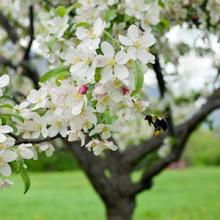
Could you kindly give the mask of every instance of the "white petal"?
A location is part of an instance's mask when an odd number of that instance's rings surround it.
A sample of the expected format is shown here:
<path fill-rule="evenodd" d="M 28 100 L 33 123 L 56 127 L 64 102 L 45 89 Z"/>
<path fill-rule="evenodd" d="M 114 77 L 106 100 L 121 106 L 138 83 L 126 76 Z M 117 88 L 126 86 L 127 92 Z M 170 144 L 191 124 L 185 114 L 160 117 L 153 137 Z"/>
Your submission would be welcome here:
<path fill-rule="evenodd" d="M 114 49 L 111 44 L 107 43 L 109 42 L 104 41 L 101 45 L 101 49 L 104 55 L 109 58 L 113 58 L 115 53 Z"/>
<path fill-rule="evenodd" d="M 128 33 L 127 33 L 129 38 L 133 41 L 134 41 L 138 38 L 139 34 L 139 30 L 137 26 L 133 25 L 131 25 L 128 29 Z"/>
<path fill-rule="evenodd" d="M 128 50 L 128 54 L 131 59 L 136 60 L 137 58 L 137 51 L 135 47 L 129 47 Z"/>
<path fill-rule="evenodd" d="M 155 45 L 156 39 L 154 37 L 151 33 L 146 34 L 148 33 L 146 33 L 142 38 L 144 43 L 144 46 L 147 48 L 151 47 L 154 43 Z"/>
<path fill-rule="evenodd" d="M 4 160 L 5 162 L 9 162 L 13 161 L 17 159 L 17 154 L 15 152 L 11 151 L 3 151 L 2 153 L 1 151 L 1 156 Z"/>
<path fill-rule="evenodd" d="M 125 79 L 129 76 L 129 72 L 127 68 L 128 67 L 126 67 L 122 65 L 115 65 L 114 70 L 115 76 L 121 80 Z"/>
<path fill-rule="evenodd" d="M 97 112 L 102 113 L 106 110 L 107 106 L 102 104 L 99 102 L 98 102 L 96 106 L 96 108 Z"/>
<path fill-rule="evenodd" d="M 2 88 L 8 85 L 9 83 L 9 76 L 5 74 L 1 76 L 0 79 L 0 88 Z"/>
<path fill-rule="evenodd" d="M 11 169 L 10 165 L 6 163 L 3 167 L 0 167 L 0 173 L 5 176 L 10 176 L 11 174 Z"/>
<path fill-rule="evenodd" d="M 141 49 L 137 51 L 137 56 L 140 61 L 144 64 L 145 64 L 149 63 L 147 62 L 154 63 L 155 59 L 155 57 L 145 49 Z"/>
<path fill-rule="evenodd" d="M 105 25 L 103 21 L 99 18 L 95 21 L 93 29 L 96 36 L 100 36 L 104 30 Z"/>
<path fill-rule="evenodd" d="M 102 77 L 101 75 L 102 79 L 101 77 L 101 82 L 104 83 L 108 82 L 112 77 L 112 68 L 110 67 L 105 67 L 102 72 Z"/>
<path fill-rule="evenodd" d="M 98 55 L 98 57 L 97 55 L 94 61 L 95 66 L 98 67 L 103 67 L 107 65 L 108 61 L 108 59 L 106 59 L 106 57 L 102 55 Z"/>
<path fill-rule="evenodd" d="M 128 54 L 123 51 L 119 51 L 115 56 L 115 58 L 117 63 L 122 65 L 128 62 L 129 58 Z"/>
<path fill-rule="evenodd" d="M 78 29 L 77 27 L 76 34 L 77 38 L 81 40 L 83 40 L 86 36 L 88 30 L 87 29 L 83 27 L 79 27 Z"/>
<path fill-rule="evenodd" d="M 55 126 L 51 126 L 48 130 L 48 133 L 49 137 L 54 137 L 58 134 L 58 130 Z"/>
<path fill-rule="evenodd" d="M 71 66 L 70 71 L 72 75 L 74 75 L 79 71 L 83 69 L 84 65 L 81 61 L 80 63 L 78 63 L 74 65 Z"/>
<path fill-rule="evenodd" d="M 103 150 L 103 147 L 101 146 L 96 146 L 93 150 L 95 156 L 97 156 L 101 154 Z"/>
<path fill-rule="evenodd" d="M 111 96 L 112 100 L 118 103 L 119 102 L 122 100 L 123 96 L 121 92 L 119 90 L 112 88 L 110 91 Z"/>
<path fill-rule="evenodd" d="M 81 113 L 83 105 L 83 102 L 81 102 L 73 108 L 72 109 L 72 114 L 75 115 L 79 115 Z"/>
<path fill-rule="evenodd" d="M 6 141 L 6 136 L 4 134 L 0 133 L 0 143 L 2 143 Z"/>
<path fill-rule="evenodd" d="M 119 35 L 119 40 L 123 45 L 127 46 L 131 46 L 133 44 L 131 40 L 127 37 L 125 36 Z"/>
<path fill-rule="evenodd" d="M 24 147 L 24 149 L 21 149 L 20 154 L 23 159 L 30 159 L 34 157 L 34 152 L 33 151 L 29 149 Z"/>
<path fill-rule="evenodd" d="M 5 126 L 0 126 L 0 132 L 3 133 L 8 133 L 13 132 L 13 128 L 7 125 L 3 125 Z"/>

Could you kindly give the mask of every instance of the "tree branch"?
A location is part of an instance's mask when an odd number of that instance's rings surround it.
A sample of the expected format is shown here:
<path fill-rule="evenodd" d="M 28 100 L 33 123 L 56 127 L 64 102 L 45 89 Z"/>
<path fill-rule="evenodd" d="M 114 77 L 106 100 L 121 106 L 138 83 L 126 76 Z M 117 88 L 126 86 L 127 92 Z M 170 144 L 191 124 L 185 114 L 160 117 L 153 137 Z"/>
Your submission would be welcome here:
<path fill-rule="evenodd" d="M 195 115 L 185 122 L 177 127 L 177 136 L 178 140 L 179 140 L 177 144 L 173 146 L 171 153 L 165 158 L 163 158 L 154 164 L 147 170 L 144 171 L 142 178 L 140 182 L 136 184 L 135 188 L 135 192 L 140 192 L 144 190 L 152 180 L 153 177 L 158 174 L 172 162 L 179 160 L 186 145 L 186 143 L 192 133 L 205 118 L 213 111 L 219 108 L 220 108 L 220 89 L 218 89 L 214 91 L 214 92 L 207 100 L 207 101 Z"/>
<path fill-rule="evenodd" d="M 0 10 L 0 23 L 6 31 L 10 39 L 14 44 L 17 43 L 18 39 L 19 39 L 16 31 L 14 27 L 12 27 L 10 23 L 9 24 L 8 20 Z"/>
<path fill-rule="evenodd" d="M 25 49 L 25 53 L 23 59 L 24 60 L 28 60 L 29 58 L 30 53 L 33 41 L 34 41 L 34 9 L 32 4 L 29 8 L 29 23 L 30 21 L 29 30 L 29 34 L 30 38 L 26 51 Z"/>
<path fill-rule="evenodd" d="M 155 63 L 153 64 L 153 68 L 156 75 L 157 80 L 160 93 L 161 98 L 163 98 L 166 91 L 166 84 L 162 73 L 162 69 L 160 64 L 159 59 L 157 55 L 158 54 L 154 54 L 155 58 Z"/>
<path fill-rule="evenodd" d="M 216 89 L 213 93 L 207 100 L 206 102 L 197 113 L 194 114 L 190 119 L 183 123 L 178 126 L 174 127 L 175 130 L 177 135 L 177 138 L 179 138 L 180 134 L 184 133 L 185 135 L 184 136 L 186 140 L 188 137 L 207 116 L 213 111 L 219 108 L 220 108 L 220 89 Z M 153 151 L 158 149 L 163 142 L 164 138 L 168 136 L 169 132 L 166 132 L 162 134 L 162 135 L 154 137 L 151 138 L 137 146 L 132 146 L 125 151 L 123 155 L 121 163 L 126 165 L 127 167 L 131 168 L 135 165 L 148 154 Z"/>
<path fill-rule="evenodd" d="M 45 142 L 48 142 L 53 140 L 61 136 L 58 135 L 54 137 L 41 138 L 31 139 L 24 139 L 12 133 L 9 133 L 8 135 L 15 139 L 15 144 L 17 145 L 22 144 L 26 144 L 30 143 L 33 144 L 37 144 Z"/>

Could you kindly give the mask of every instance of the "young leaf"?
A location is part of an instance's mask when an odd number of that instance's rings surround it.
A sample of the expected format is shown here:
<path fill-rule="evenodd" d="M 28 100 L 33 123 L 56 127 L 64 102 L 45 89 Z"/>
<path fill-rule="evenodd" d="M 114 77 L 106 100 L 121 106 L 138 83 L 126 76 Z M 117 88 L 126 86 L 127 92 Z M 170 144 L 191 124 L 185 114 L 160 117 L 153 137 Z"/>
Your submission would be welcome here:
<path fill-rule="evenodd" d="M 75 26 L 78 27 L 91 27 L 91 24 L 87 22 L 80 22 Z"/>
<path fill-rule="evenodd" d="M 58 77 L 62 75 L 62 76 L 64 75 L 68 75 L 69 73 L 67 69 L 63 67 L 58 67 L 58 68 L 51 70 L 47 72 L 40 78 L 40 82 L 45 82 L 51 78 L 54 77 Z"/>
<path fill-rule="evenodd" d="M 104 16 L 104 20 L 107 22 L 112 20 L 112 18 L 113 20 L 116 15 L 117 9 L 110 9 L 108 10 L 107 10 Z"/>
<path fill-rule="evenodd" d="M 65 16 L 66 12 L 66 8 L 63 6 L 58 6 L 55 10 L 57 14 L 58 15 L 62 17 Z"/>
<path fill-rule="evenodd" d="M 134 96 L 138 94 L 141 90 L 143 85 L 144 79 L 144 75 L 141 65 L 138 61 L 135 61 L 133 64 L 133 68 L 135 79 L 135 90 L 133 91 L 132 96 Z"/>
<path fill-rule="evenodd" d="M 11 117 L 15 118 L 20 121 L 23 122 L 24 122 L 24 119 L 21 115 L 13 113 L 6 113 L 4 114 L 0 114 L 0 118 L 11 118 Z"/>
<path fill-rule="evenodd" d="M 27 172 L 27 171 L 24 166 L 24 165 L 23 161 L 20 165 L 20 174 L 22 178 L 24 185 L 24 193 L 25 195 L 28 191 L 30 187 L 31 183 L 30 178 Z"/>
<path fill-rule="evenodd" d="M 96 68 L 95 77 L 95 82 L 98 83 L 101 79 L 101 74 L 102 68 Z"/>
<path fill-rule="evenodd" d="M 82 5 L 81 4 L 76 2 L 76 3 L 73 4 L 67 8 L 66 13 L 68 14 L 73 10 L 78 8 Z"/>

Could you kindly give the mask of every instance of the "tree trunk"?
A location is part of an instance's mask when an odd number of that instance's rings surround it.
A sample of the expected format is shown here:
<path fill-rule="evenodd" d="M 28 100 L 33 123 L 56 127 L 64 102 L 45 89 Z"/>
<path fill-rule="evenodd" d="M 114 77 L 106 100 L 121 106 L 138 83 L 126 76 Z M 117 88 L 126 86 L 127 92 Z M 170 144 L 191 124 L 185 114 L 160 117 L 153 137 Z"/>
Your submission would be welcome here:
<path fill-rule="evenodd" d="M 129 197 L 131 198 L 120 198 L 117 202 L 116 200 L 114 205 L 108 205 L 107 203 L 106 207 L 107 211 L 107 220 L 132 220 L 132 218 L 135 206 L 135 198 L 133 197 Z"/>

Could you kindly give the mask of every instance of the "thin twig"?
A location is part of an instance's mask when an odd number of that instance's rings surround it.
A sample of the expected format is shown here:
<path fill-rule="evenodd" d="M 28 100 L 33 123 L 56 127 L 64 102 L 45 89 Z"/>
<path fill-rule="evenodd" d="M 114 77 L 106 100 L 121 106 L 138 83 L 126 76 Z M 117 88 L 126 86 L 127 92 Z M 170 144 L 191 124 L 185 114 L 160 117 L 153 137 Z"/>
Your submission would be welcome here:
<path fill-rule="evenodd" d="M 19 40 L 18 35 L 14 27 L 12 27 L 8 20 L 2 12 L 0 10 L 0 23 L 6 31 L 9 37 L 14 44 L 16 44 L 18 40 Z"/>

